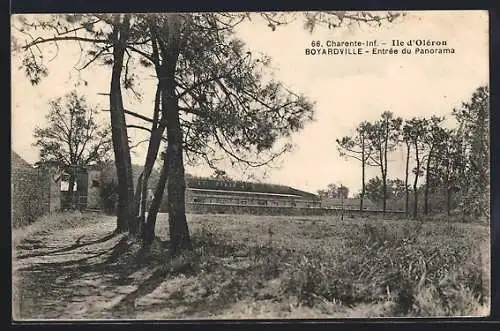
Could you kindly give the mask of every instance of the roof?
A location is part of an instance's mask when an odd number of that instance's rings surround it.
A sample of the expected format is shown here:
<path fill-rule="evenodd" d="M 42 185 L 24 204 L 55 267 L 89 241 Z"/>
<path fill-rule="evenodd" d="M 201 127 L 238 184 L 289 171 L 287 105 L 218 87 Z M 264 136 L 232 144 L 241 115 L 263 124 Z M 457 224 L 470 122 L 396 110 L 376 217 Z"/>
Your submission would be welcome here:
<path fill-rule="evenodd" d="M 320 199 L 317 195 L 305 191 L 294 189 L 294 188 L 282 185 L 277 185 L 261 183 L 226 180 L 218 180 L 214 179 L 190 177 L 191 178 L 186 178 L 186 185 L 188 188 L 197 189 L 213 190 L 234 192 L 257 193 L 276 194 L 281 195 L 298 196 L 313 199 Z"/>
<path fill-rule="evenodd" d="M 268 193 L 262 192 L 240 191 L 227 190 L 209 189 L 204 189 L 187 187 L 186 189 L 192 191 L 197 192 L 214 193 L 212 192 L 223 193 L 249 195 L 257 195 L 270 196 L 291 197 L 302 197 L 302 196 L 294 194 L 288 194 Z"/>
<path fill-rule="evenodd" d="M 33 167 L 26 161 L 15 152 L 12 149 L 11 152 L 11 165 L 12 169 L 16 168 L 17 169 L 23 169 L 21 168 L 28 169 L 33 169 Z"/>

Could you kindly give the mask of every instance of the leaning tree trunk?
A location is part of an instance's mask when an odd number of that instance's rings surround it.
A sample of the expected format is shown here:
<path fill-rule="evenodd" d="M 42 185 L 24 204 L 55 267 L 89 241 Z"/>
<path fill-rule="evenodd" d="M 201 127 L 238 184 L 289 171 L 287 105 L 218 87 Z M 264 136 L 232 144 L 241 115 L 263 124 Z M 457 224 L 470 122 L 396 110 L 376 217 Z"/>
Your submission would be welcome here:
<path fill-rule="evenodd" d="M 178 101 L 175 88 L 176 90 L 175 72 L 180 49 L 180 20 L 178 14 L 170 14 L 167 21 L 168 27 L 167 42 L 165 43 L 159 39 L 160 47 L 165 64 L 162 68 L 161 82 L 162 90 L 161 98 L 163 110 L 166 116 L 167 143 L 167 147 L 165 155 L 165 169 L 161 172 L 167 176 L 157 185 L 164 185 L 166 179 L 168 193 L 167 191 L 168 214 L 170 241 L 171 255 L 176 256 L 183 250 L 191 248 L 191 242 L 185 212 L 185 185 L 183 155 L 183 137 L 180 124 Z M 150 211 L 151 217 L 156 217 L 156 212 L 151 207 Z"/>
<path fill-rule="evenodd" d="M 113 63 L 110 93 L 110 109 L 112 138 L 118 182 L 118 197 L 117 226 L 116 231 L 123 232 L 129 230 L 134 234 L 137 230 L 136 225 L 132 218 L 134 203 L 133 205 L 134 196 L 132 170 L 125 116 L 120 82 L 124 57 L 129 31 L 129 16 L 125 15 L 123 22 L 116 23 L 113 29 Z"/>
<path fill-rule="evenodd" d="M 153 48 L 153 56 L 155 60 L 155 67 L 158 79 L 158 84 L 155 96 L 154 113 L 150 139 L 148 147 L 144 171 L 146 175 L 142 185 L 142 194 L 140 219 L 145 220 L 144 229 L 142 234 L 145 245 L 149 245 L 154 240 L 156 220 L 163 198 L 164 190 L 167 178 L 168 166 L 167 161 L 165 156 L 159 182 L 158 181 L 153 200 L 148 213 L 147 220 L 145 213 L 147 206 L 147 192 L 149 180 L 154 164 L 156 160 L 166 126 L 167 114 L 167 103 L 165 91 L 165 83 L 168 79 L 173 80 L 173 77 L 168 78 L 169 66 L 175 68 L 175 60 L 173 58 L 168 61 L 161 61 L 159 55 L 158 46 L 161 46 L 162 56 L 167 56 L 167 52 L 164 45 L 157 35 L 154 27 L 150 25 L 151 36 Z M 165 47 L 174 47 L 174 44 L 169 44 Z M 160 117 L 160 103 L 161 105 L 161 120 Z"/>
<path fill-rule="evenodd" d="M 154 232 L 156 223 L 157 215 L 159 211 L 161 204 L 163 200 L 164 191 L 167 178 L 168 168 L 168 161 L 165 156 L 164 160 L 158 183 L 155 190 L 154 197 L 152 202 L 148 213 L 146 222 L 144 226 L 143 235 L 144 244 L 148 245 L 152 243 L 154 239 Z"/>
<path fill-rule="evenodd" d="M 158 80 L 158 85 L 155 93 L 153 119 L 151 129 L 151 133 L 144 168 L 142 181 L 137 189 L 138 191 L 137 195 L 140 197 L 140 202 L 136 211 L 138 212 L 138 221 L 143 227 L 142 236 L 148 243 L 152 241 L 154 237 L 154 225 L 156 221 L 157 210 L 154 214 L 154 221 L 146 227 L 146 212 L 148 195 L 147 195 L 149 180 L 158 152 L 166 125 L 166 102 L 161 100 L 162 88 L 162 81 L 164 78 L 162 68 L 168 65 L 160 60 L 158 49 L 158 40 L 154 26 L 150 24 L 149 29 L 151 36 L 151 41 L 153 49 L 152 55 Z M 162 107 L 162 114 L 161 119 L 159 122 L 160 108 L 160 102 L 163 102 Z M 163 189 L 161 189 L 161 196 L 159 196 L 160 202 L 163 195 Z"/>
<path fill-rule="evenodd" d="M 143 220 L 145 219 L 145 214 L 147 206 L 147 193 L 149 180 L 156 160 L 166 126 L 166 117 L 165 111 L 161 119 L 158 124 L 153 123 L 152 131 L 148 147 L 144 168 L 142 185 L 141 190 L 140 219 Z M 158 88 L 157 98 L 156 96 L 155 101 L 155 114 L 159 113 L 159 105 L 161 89 L 161 84 Z M 166 107 L 166 102 L 164 102 L 164 107 Z"/>
<path fill-rule="evenodd" d="M 145 243 L 150 244 L 153 240 L 157 215 L 163 198 L 165 183 L 167 176 L 168 169 L 166 165 L 167 161 L 165 157 L 163 167 L 158 184 L 157 185 L 152 203 L 146 220 L 145 213 L 147 206 L 147 192 L 149 179 L 158 153 L 163 135 L 166 125 L 166 117 L 167 101 L 161 96 L 163 114 L 158 126 L 153 128 L 149 144 L 144 171 L 145 175 L 142 184 L 141 214 L 139 219 L 146 221 L 142 235 Z M 155 107 L 159 107 L 160 93 L 164 95 L 163 88 L 160 89 L 161 83 L 160 83 L 157 96 L 155 99 Z"/>

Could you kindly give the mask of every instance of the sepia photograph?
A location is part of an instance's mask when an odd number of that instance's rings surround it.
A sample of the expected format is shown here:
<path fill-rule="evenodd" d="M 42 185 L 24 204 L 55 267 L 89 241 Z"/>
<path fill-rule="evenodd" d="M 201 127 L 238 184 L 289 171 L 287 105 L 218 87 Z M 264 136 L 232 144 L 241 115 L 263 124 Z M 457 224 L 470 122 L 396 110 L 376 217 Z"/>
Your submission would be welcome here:
<path fill-rule="evenodd" d="M 13 14 L 11 18 L 11 149 L 12 319 L 16 321 L 77 320 L 192 320 L 486 317 L 491 314 L 489 16 L 486 10 L 456 10 L 452 11 L 326 11 Z"/>

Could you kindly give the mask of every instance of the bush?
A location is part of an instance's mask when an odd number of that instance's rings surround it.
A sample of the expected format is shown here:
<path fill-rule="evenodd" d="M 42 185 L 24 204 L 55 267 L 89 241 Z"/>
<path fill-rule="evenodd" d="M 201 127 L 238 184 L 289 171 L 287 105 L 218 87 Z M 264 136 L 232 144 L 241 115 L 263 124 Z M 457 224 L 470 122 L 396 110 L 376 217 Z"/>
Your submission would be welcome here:
<path fill-rule="evenodd" d="M 472 257 L 474 248 L 467 245 L 469 241 L 460 239 L 463 234 L 455 227 L 449 228 L 447 234 L 450 239 L 458 239 L 445 241 L 427 240 L 422 224 L 412 223 L 399 232 L 384 226 L 364 225 L 358 236 L 348 239 L 343 254 L 335 255 L 321 254 L 318 250 L 302 257 L 290 272 L 288 280 L 284 285 L 285 292 L 296 295 L 300 303 L 313 307 L 318 300 L 339 301 L 350 306 L 361 303 L 391 301 L 395 302 L 393 314 L 397 315 L 424 314 L 430 302 L 441 307 L 439 311 L 446 315 L 470 313 L 475 305 L 480 305 L 486 295 L 482 280 L 481 266 L 478 259 Z"/>

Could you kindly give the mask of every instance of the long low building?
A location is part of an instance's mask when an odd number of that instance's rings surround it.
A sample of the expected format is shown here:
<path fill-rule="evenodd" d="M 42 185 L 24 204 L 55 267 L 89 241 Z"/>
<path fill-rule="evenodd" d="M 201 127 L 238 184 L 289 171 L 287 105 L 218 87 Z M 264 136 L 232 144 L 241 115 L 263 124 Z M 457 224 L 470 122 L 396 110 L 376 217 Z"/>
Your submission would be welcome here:
<path fill-rule="evenodd" d="M 192 205 L 235 206 L 275 207 L 294 208 L 318 208 L 322 206 L 319 197 L 314 194 L 292 188 L 287 186 L 258 183 L 197 178 L 186 178 L 186 203 Z M 164 200 L 164 206 L 166 206 L 166 194 Z"/>

